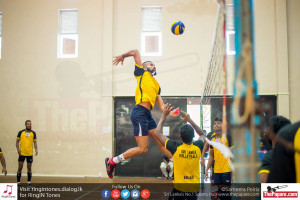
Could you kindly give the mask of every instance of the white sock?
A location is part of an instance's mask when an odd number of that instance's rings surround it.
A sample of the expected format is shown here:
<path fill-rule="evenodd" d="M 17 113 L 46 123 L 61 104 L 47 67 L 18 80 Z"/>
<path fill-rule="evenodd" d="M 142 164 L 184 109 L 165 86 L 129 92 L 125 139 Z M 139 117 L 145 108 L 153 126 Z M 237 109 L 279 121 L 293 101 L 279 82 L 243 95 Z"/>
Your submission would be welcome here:
<path fill-rule="evenodd" d="M 113 162 L 117 164 L 122 161 L 126 159 L 124 158 L 123 154 L 120 154 L 120 155 L 113 158 Z"/>

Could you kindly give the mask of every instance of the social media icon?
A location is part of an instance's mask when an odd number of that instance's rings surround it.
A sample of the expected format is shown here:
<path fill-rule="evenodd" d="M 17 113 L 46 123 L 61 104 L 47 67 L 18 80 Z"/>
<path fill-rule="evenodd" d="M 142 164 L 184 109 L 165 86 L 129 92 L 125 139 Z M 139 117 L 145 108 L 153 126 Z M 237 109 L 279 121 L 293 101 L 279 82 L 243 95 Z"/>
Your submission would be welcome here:
<path fill-rule="evenodd" d="M 121 197 L 124 199 L 128 199 L 130 196 L 130 191 L 126 189 L 125 189 L 121 191 Z"/>
<path fill-rule="evenodd" d="M 111 197 L 114 199 L 118 199 L 120 196 L 120 191 L 116 189 L 115 189 L 111 191 Z"/>
<path fill-rule="evenodd" d="M 140 197 L 140 193 L 139 190 L 135 189 L 131 191 L 131 197 L 134 199 L 136 199 Z"/>
<path fill-rule="evenodd" d="M 111 194 L 109 190 L 107 189 L 106 189 L 102 191 L 101 194 L 104 199 L 108 199 L 109 198 Z"/>
<path fill-rule="evenodd" d="M 144 199 L 148 199 L 150 196 L 150 191 L 146 189 L 145 189 L 141 191 L 141 197 Z"/>

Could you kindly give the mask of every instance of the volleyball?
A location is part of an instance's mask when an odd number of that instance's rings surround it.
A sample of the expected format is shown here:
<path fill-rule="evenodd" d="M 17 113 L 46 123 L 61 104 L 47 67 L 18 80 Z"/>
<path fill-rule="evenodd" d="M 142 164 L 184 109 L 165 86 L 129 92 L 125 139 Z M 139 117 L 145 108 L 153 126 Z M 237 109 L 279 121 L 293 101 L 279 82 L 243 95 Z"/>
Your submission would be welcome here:
<path fill-rule="evenodd" d="M 171 29 L 172 33 L 176 35 L 180 35 L 184 32 L 185 28 L 185 25 L 180 21 L 176 21 L 172 24 Z"/>

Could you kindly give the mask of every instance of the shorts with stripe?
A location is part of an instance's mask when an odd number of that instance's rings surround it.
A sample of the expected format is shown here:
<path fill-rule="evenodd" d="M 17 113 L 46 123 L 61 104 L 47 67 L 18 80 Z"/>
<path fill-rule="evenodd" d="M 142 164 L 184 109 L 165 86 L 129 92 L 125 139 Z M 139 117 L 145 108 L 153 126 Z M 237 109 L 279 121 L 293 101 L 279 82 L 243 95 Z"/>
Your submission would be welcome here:
<path fill-rule="evenodd" d="M 140 105 L 136 105 L 131 112 L 131 119 L 133 126 L 134 132 L 134 136 L 148 136 L 148 130 L 151 130 L 156 128 L 157 127 L 156 123 L 152 117 L 152 115 L 150 111 L 146 108 Z"/>

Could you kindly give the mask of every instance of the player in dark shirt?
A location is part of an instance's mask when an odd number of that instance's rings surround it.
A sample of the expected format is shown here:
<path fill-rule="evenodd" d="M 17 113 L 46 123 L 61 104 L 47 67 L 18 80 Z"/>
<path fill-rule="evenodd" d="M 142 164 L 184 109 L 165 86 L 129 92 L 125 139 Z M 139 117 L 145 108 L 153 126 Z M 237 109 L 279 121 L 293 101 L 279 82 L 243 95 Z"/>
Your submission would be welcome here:
<path fill-rule="evenodd" d="M 299 122 L 289 125 L 282 128 L 277 135 L 275 147 L 273 153 L 270 173 L 267 182 L 270 183 L 293 183 L 300 182 L 300 120 Z"/>
<path fill-rule="evenodd" d="M 271 141 L 273 148 L 275 147 L 276 136 L 280 129 L 287 125 L 291 124 L 290 120 L 284 117 L 280 116 L 273 116 L 270 121 L 270 129 L 267 133 L 267 136 L 270 141 Z M 259 173 L 260 175 L 260 182 L 262 183 L 266 183 L 269 175 L 272 161 L 273 149 L 269 151 L 268 151 L 263 157 L 261 161 L 262 163 Z"/>

